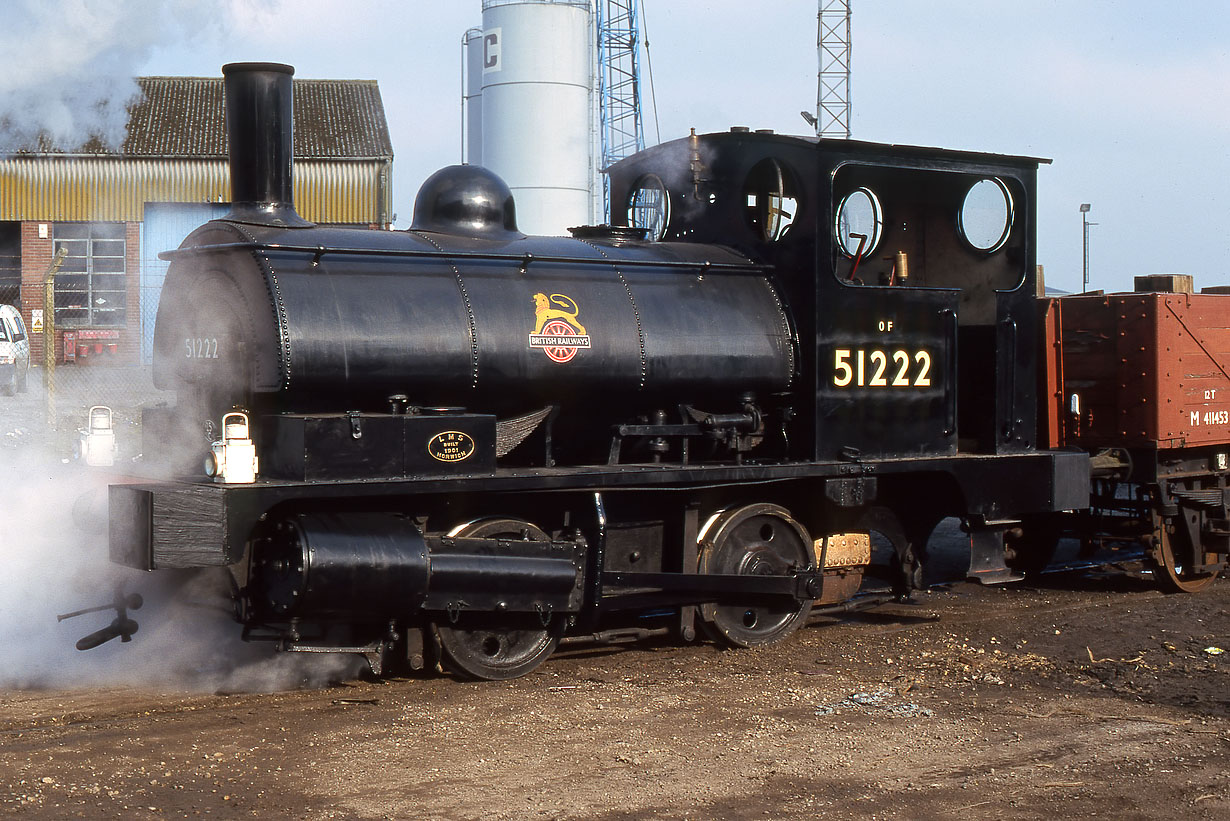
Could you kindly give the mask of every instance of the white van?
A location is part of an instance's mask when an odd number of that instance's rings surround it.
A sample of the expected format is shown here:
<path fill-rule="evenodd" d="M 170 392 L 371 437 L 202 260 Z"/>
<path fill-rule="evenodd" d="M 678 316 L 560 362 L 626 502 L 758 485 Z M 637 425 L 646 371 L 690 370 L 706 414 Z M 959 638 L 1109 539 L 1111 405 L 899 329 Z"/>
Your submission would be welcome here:
<path fill-rule="evenodd" d="M 30 349 L 28 337 L 21 315 L 12 305 L 0 305 L 0 393 L 10 395 L 26 389 L 29 369 Z"/>

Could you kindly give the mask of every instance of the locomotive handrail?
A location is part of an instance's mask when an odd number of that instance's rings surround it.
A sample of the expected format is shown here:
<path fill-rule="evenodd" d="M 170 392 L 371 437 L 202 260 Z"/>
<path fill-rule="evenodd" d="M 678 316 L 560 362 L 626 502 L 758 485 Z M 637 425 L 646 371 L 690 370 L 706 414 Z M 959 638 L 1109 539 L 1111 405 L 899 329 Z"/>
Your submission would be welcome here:
<path fill-rule="evenodd" d="M 949 308 L 945 308 L 939 311 L 940 316 L 947 316 L 950 324 L 950 333 L 946 350 L 946 365 L 949 379 L 955 379 L 957 371 L 957 343 L 959 331 L 959 319 L 956 312 Z M 953 435 L 957 429 L 957 416 L 955 401 L 949 400 L 946 404 L 946 424 L 945 435 Z"/>
<path fill-rule="evenodd" d="M 1008 409 L 1007 423 L 1004 430 L 1005 438 L 1012 436 L 1015 431 L 1015 421 L 1016 413 L 1015 404 L 1017 388 L 1017 369 L 1013 367 L 1009 369 L 1008 394 L 1006 398 Z M 1014 317 L 1009 316 L 1000 321 L 1000 326 L 1007 329 L 1011 336 L 1009 347 L 1014 362 L 1016 357 L 1018 328 Z"/>
<path fill-rule="evenodd" d="M 438 251 L 380 248 L 355 248 L 289 245 L 276 243 L 236 242 L 195 246 L 160 252 L 158 258 L 170 261 L 200 253 L 240 250 L 254 251 L 258 250 L 283 251 L 310 254 L 318 259 L 326 255 L 347 254 L 362 256 L 396 257 L 411 256 L 447 260 L 462 258 L 510 262 L 525 267 L 534 262 L 571 263 L 583 259 L 587 262 L 600 263 L 605 262 L 613 266 L 699 269 L 705 271 L 713 270 L 764 271 L 770 270 L 771 266 L 753 262 L 741 263 L 725 263 L 709 261 L 647 260 L 632 258 L 581 258 L 573 256 L 543 256 L 525 253 L 514 253 Z"/>

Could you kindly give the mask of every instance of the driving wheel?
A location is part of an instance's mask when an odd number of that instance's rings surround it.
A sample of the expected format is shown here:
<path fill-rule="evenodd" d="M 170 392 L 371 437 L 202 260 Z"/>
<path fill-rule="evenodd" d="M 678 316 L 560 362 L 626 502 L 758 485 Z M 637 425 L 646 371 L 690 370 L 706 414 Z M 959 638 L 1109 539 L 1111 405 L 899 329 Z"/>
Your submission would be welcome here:
<path fill-rule="evenodd" d="M 435 625 L 445 666 L 463 677 L 481 680 L 499 680 L 515 678 L 531 672 L 554 651 L 564 626 L 563 618 L 553 616 L 546 626 L 538 614 L 513 613 L 505 614 L 463 612 L 452 618 L 440 620 Z M 547 534 L 531 523 L 515 519 L 483 519 L 454 529 L 449 535 L 459 537 L 523 539 L 534 541 L 549 541 Z"/>
<path fill-rule="evenodd" d="M 700 538 L 698 573 L 733 575 L 787 575 L 797 570 L 815 566 L 814 544 L 807 532 L 785 509 L 773 504 L 761 503 L 724 511 L 714 516 L 704 528 Z M 700 607 L 705 629 L 717 638 L 737 647 L 763 646 L 779 641 L 805 623 L 813 602 L 784 599 L 778 604 L 705 604 Z"/>

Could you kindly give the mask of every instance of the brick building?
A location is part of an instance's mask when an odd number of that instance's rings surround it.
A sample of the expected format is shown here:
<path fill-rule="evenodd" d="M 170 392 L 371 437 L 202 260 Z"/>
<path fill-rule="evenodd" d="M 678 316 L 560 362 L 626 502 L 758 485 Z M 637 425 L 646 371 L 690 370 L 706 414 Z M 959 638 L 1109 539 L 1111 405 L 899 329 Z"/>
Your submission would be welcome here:
<path fill-rule="evenodd" d="M 118 152 L 93 141 L 77 148 L 52 145 L 8 146 L 0 156 L 0 301 L 18 305 L 32 333 L 32 361 L 42 362 L 43 339 L 37 328 L 53 317 L 57 362 L 137 364 L 147 360 L 165 263 L 156 255 L 176 246 L 196 224 L 226 213 L 229 187 L 221 78 L 148 77 L 138 79 L 141 94 L 130 107 L 127 135 Z M 390 222 L 392 149 L 379 89 L 374 81 L 294 80 L 294 180 L 297 212 L 312 222 L 385 227 Z M 58 250 L 64 253 L 54 280 L 54 307 L 45 304 L 44 280 Z"/>

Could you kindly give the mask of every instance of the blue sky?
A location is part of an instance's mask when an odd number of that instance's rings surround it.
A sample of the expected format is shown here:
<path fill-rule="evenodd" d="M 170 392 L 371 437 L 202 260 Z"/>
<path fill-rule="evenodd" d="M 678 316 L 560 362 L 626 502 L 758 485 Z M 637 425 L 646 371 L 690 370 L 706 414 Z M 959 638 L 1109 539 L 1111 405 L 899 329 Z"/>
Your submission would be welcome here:
<path fill-rule="evenodd" d="M 1052 157 L 1039 176 L 1039 256 L 1052 286 L 1079 290 L 1081 277 L 1081 202 L 1089 202 L 1091 287 L 1128 291 L 1135 273 L 1180 272 L 1195 274 L 1197 286 L 1230 283 L 1230 204 L 1224 189 L 1230 162 L 1230 3 L 1194 0 L 1182 3 L 1033 0 L 853 0 L 852 136 L 861 139 Z M 44 74 L 56 74 L 45 56 L 72 52 L 66 78 L 122 73 L 217 76 L 225 61 L 265 60 L 291 63 L 301 76 L 379 80 L 395 144 L 395 207 L 401 225 L 408 224 L 417 187 L 435 169 L 460 160 L 460 42 L 463 31 L 481 21 L 480 0 L 378 2 L 374 0 L 62 0 L 58 3 L 13 0 L 0 48 L 21 39 L 24 54 L 40 54 Z M 742 125 L 794 133 L 808 131 L 798 112 L 815 106 L 817 61 L 815 0 L 641 0 L 649 34 L 662 139 Z M 68 51 L 38 41 L 91 11 L 88 48 L 79 31 Z M 103 21 L 108 10 L 123 9 L 123 24 L 110 29 Z M 0 80 L 0 105 L 6 91 L 25 75 Z M 0 62 L 16 61 L 10 48 Z"/>

